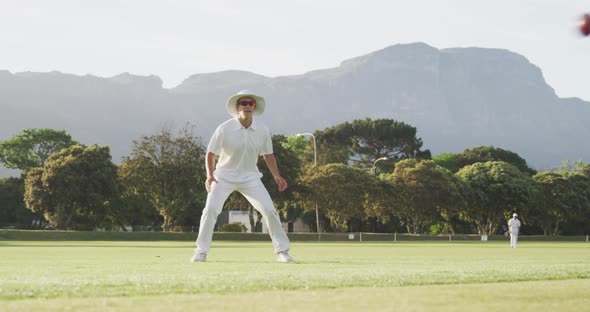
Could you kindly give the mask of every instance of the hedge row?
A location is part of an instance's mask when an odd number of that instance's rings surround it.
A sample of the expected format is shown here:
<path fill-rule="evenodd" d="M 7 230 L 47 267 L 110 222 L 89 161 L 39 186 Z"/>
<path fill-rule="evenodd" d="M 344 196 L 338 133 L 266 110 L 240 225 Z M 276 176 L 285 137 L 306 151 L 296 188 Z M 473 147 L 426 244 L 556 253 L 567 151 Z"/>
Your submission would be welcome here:
<path fill-rule="evenodd" d="M 196 240 L 197 233 L 191 232 L 112 232 L 86 231 L 28 230 L 0 230 L 0 240 L 43 241 L 192 241 Z M 357 233 L 322 233 L 318 237 L 318 233 L 288 233 L 289 238 L 293 241 L 380 241 L 467 241 L 481 241 L 481 236 L 469 234 L 445 235 L 423 235 L 383 233 Z M 271 241 L 268 233 L 240 233 L 216 232 L 213 240 L 252 241 Z M 551 236 L 523 235 L 519 237 L 519 241 L 587 241 L 587 236 Z M 501 235 L 488 236 L 488 241 L 508 241 L 510 237 Z"/>

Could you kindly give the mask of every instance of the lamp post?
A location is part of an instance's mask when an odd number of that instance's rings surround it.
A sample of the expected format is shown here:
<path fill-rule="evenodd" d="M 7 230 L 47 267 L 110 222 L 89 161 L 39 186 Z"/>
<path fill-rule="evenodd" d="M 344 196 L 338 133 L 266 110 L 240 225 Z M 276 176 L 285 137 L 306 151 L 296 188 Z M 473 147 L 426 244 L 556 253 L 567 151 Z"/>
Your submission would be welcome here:
<path fill-rule="evenodd" d="M 382 157 L 377 159 L 373 162 L 373 165 L 371 169 L 372 176 L 373 175 L 377 174 L 376 173 L 376 166 L 377 162 L 384 160 L 388 160 L 390 158 L 386 157 Z"/>
<path fill-rule="evenodd" d="M 310 133 L 298 133 L 297 136 L 309 136 L 313 139 L 314 153 L 314 167 L 317 167 L 317 152 L 316 139 L 314 135 Z M 322 240 L 321 239 L 321 234 L 319 216 L 319 211 L 317 203 L 316 204 L 315 208 L 316 216 L 316 222 L 318 234 L 318 241 Z"/>
<path fill-rule="evenodd" d="M 316 144 L 316 140 L 314 135 L 310 133 L 299 133 L 295 135 L 298 136 L 308 136 L 312 137 L 313 141 L 314 149 L 314 166 L 317 166 L 317 153 Z"/>
<path fill-rule="evenodd" d="M 376 166 L 377 162 L 384 160 L 388 160 L 391 158 L 387 157 L 383 157 L 376 159 L 373 163 L 372 167 L 371 168 L 371 174 L 375 176 L 376 174 Z M 372 222 L 373 228 L 373 232 L 375 232 L 375 222 Z"/>

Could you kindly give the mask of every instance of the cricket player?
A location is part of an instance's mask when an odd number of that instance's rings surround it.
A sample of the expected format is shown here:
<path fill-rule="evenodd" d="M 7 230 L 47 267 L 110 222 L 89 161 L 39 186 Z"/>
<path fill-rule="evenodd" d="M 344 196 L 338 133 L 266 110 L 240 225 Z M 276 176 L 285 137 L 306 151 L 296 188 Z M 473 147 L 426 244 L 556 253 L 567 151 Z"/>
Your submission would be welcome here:
<path fill-rule="evenodd" d="M 510 235 L 511 246 L 512 248 L 516 248 L 518 237 L 519 231 L 521 224 L 517 217 L 518 217 L 517 213 L 513 213 L 513 217 L 508 221 L 508 227 Z"/>
<path fill-rule="evenodd" d="M 232 192 L 238 191 L 261 213 L 266 223 L 278 262 L 294 262 L 293 256 L 289 256 L 290 242 L 281 224 L 280 219 L 269 194 L 260 179 L 262 175 L 257 166 L 258 157 L 262 155 L 280 191 L 284 191 L 288 186 L 286 181 L 280 175 L 273 152 L 271 136 L 269 129 L 254 119 L 254 115 L 261 115 L 266 107 L 264 98 L 246 90 L 242 90 L 229 98 L 226 104 L 227 110 L 232 117 L 217 127 L 208 145 L 206 157 L 206 167 L 207 177 L 205 186 L 208 193 L 205 207 L 202 214 L 195 252 L 190 261 L 195 262 L 205 262 L 210 248 L 215 224 L 225 201 Z"/>

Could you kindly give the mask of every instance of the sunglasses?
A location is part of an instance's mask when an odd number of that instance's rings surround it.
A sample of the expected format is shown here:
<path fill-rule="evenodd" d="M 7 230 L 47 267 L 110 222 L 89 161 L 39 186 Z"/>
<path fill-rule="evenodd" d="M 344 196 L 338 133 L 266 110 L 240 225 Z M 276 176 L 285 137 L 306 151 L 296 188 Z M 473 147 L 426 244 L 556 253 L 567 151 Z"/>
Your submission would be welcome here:
<path fill-rule="evenodd" d="M 239 105 L 244 106 L 254 106 L 256 105 L 255 101 L 251 100 L 244 100 L 239 102 Z"/>

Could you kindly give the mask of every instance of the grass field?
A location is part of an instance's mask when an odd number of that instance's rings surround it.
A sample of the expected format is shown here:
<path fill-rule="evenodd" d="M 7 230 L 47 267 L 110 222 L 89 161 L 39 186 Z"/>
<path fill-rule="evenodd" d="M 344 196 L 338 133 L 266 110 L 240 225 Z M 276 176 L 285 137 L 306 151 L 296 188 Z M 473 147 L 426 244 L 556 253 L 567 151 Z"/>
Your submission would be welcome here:
<path fill-rule="evenodd" d="M 178 311 L 195 310 L 220 311 L 357 311 L 361 310 L 394 311 L 498 311 L 502 310 L 535 311 L 590 311 L 590 242 L 524 242 L 516 249 L 511 249 L 506 242 L 487 242 L 317 243 L 293 243 L 292 254 L 298 262 L 290 264 L 276 263 L 270 242 L 235 242 L 215 241 L 207 263 L 189 263 L 193 242 L 67 241 L 0 241 L 0 311 L 43 311 L 47 310 L 120 311 Z"/>

